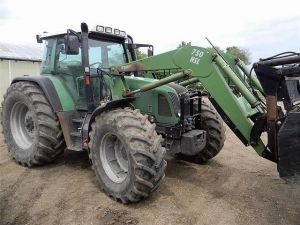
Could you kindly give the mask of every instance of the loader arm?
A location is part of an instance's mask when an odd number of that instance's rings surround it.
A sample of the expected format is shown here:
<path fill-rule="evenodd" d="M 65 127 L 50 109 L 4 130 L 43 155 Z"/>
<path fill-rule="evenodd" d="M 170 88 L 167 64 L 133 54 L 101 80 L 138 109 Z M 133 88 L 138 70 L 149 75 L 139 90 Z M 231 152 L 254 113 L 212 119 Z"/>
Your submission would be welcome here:
<path fill-rule="evenodd" d="M 224 120 L 236 135 L 246 146 L 251 145 L 259 155 L 263 155 L 265 146 L 259 138 L 257 142 L 251 142 L 251 132 L 253 127 L 254 121 L 265 113 L 265 109 L 259 100 L 255 96 L 247 85 L 240 79 L 239 75 L 228 64 L 221 55 L 215 54 L 204 48 L 193 46 L 187 46 L 179 49 L 130 63 L 119 68 L 119 71 L 125 71 L 129 72 L 133 68 L 141 68 L 133 72 L 150 75 L 155 77 L 161 74 L 167 75 L 182 71 L 183 75 L 171 81 L 183 79 L 198 81 L 203 85 L 210 95 L 210 100 Z M 236 90 L 235 92 L 229 84 L 234 84 Z M 184 77 L 185 71 L 191 71 L 188 75 Z M 157 82 L 157 83 L 166 81 L 167 77 Z"/>

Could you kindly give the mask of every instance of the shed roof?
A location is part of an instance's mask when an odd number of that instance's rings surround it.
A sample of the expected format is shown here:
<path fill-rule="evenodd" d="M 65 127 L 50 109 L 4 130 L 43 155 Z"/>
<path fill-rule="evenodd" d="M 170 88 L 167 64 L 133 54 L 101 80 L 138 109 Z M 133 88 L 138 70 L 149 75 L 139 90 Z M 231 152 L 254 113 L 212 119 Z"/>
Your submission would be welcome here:
<path fill-rule="evenodd" d="M 28 61 L 41 61 L 42 57 L 43 51 L 42 45 L 30 45 L 18 44 L 4 43 L 0 43 L 0 59 L 10 59 Z"/>

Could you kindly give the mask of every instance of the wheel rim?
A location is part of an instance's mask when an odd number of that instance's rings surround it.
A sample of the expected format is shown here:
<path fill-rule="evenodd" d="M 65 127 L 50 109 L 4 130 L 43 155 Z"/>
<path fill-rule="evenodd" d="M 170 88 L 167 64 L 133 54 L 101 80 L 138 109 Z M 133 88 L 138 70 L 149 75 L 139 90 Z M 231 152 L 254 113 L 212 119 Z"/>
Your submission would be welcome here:
<path fill-rule="evenodd" d="M 102 139 L 99 149 L 100 155 L 100 159 L 105 172 L 109 179 L 116 183 L 120 183 L 124 181 L 126 179 L 128 172 L 128 156 L 125 148 L 121 140 L 115 135 L 111 133 L 107 133 Z"/>
<path fill-rule="evenodd" d="M 35 125 L 34 127 L 33 113 L 29 110 L 28 106 L 21 102 L 16 102 L 13 106 L 11 110 L 10 121 L 10 126 L 12 135 L 17 145 L 22 149 L 28 149 L 33 143 L 34 139 Z"/>

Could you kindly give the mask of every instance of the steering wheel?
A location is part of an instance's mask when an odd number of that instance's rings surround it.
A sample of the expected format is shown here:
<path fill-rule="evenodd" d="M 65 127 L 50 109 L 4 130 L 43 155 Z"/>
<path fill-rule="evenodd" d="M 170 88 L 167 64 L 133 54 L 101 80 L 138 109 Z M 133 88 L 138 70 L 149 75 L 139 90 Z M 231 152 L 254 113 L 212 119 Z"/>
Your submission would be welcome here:
<path fill-rule="evenodd" d="M 94 65 L 99 65 L 96 68 L 99 68 L 102 67 L 102 62 L 96 62 L 89 65 L 90 67 L 93 67 Z M 95 68 L 95 67 L 94 68 Z"/>

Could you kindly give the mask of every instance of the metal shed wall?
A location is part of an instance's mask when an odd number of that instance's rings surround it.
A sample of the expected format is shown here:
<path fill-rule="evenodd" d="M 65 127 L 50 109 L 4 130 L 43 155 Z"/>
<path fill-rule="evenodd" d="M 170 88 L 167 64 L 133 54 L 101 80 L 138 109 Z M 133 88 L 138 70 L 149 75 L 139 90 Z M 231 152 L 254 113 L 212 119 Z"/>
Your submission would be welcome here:
<path fill-rule="evenodd" d="M 40 64 L 42 63 L 35 61 L 20 61 L 16 59 L 1 59 L 0 62 L 0 101 L 1 103 L 3 99 L 3 95 L 4 95 L 12 80 L 16 77 L 25 75 L 29 75 L 36 76 L 40 74 Z"/>

